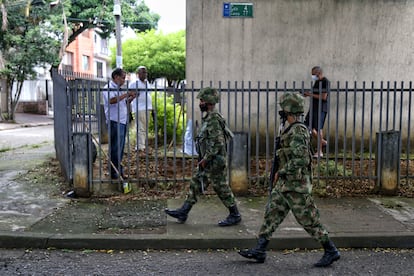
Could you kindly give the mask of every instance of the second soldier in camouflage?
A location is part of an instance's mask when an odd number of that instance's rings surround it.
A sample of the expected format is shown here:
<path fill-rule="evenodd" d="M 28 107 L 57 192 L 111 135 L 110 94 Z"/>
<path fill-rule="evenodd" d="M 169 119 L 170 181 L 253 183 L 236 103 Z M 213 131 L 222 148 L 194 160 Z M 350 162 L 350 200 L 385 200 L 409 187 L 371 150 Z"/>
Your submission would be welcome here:
<path fill-rule="evenodd" d="M 312 177 L 310 143 L 310 134 L 306 126 L 299 121 L 304 111 L 304 100 L 302 96 L 296 93 L 287 92 L 281 96 L 280 105 L 283 111 L 281 115 L 282 119 L 286 119 L 289 124 L 288 128 L 284 130 L 280 142 L 281 146 L 277 153 L 280 160 L 279 168 L 274 177 L 274 186 L 269 197 L 268 203 L 265 211 L 264 220 L 260 229 L 258 242 L 256 247 L 251 249 L 240 250 L 239 254 L 246 258 L 253 259 L 259 262 L 264 262 L 266 255 L 266 248 L 273 233 L 282 222 L 291 210 L 296 219 L 305 230 L 313 237 L 320 242 L 325 250 L 325 255 L 314 265 L 318 267 L 324 267 L 329 265 L 340 258 L 340 254 L 331 240 L 329 239 L 327 231 L 320 221 L 320 216 L 311 194 L 312 190 Z"/>

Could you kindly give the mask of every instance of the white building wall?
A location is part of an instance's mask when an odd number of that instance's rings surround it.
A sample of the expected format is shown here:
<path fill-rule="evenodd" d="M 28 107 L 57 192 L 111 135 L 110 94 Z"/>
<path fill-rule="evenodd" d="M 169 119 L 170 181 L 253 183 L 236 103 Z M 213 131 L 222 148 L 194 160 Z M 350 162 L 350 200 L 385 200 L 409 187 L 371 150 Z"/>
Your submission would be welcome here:
<path fill-rule="evenodd" d="M 261 0 L 247 1 L 253 4 L 253 18 L 223 18 L 223 1 L 213 0 L 186 0 L 187 23 L 186 52 L 186 76 L 187 84 L 199 89 L 201 80 L 204 86 L 211 85 L 218 87 L 219 80 L 226 88 L 229 80 L 232 87 L 237 80 L 240 89 L 241 81 L 245 82 L 244 87 L 250 80 L 253 89 L 261 80 L 263 89 L 267 80 L 273 88 L 277 80 L 281 88 L 286 80 L 289 87 L 296 81 L 296 87 L 300 87 L 303 81 L 308 89 L 311 85 L 311 68 L 315 65 L 321 65 L 333 88 L 339 85 L 344 88 L 344 82 L 349 81 L 351 89 L 354 82 L 366 82 L 369 89 L 373 81 L 379 86 L 381 81 L 391 81 L 391 87 L 395 81 L 408 83 L 414 79 L 414 1 L 366 0 Z M 353 110 L 343 105 L 344 95 L 338 98 L 331 97 L 330 119 L 333 126 L 338 118 L 340 130 L 350 126 L 344 126 L 344 116 L 354 116 Z M 253 107 L 253 113 L 245 121 L 259 122 L 258 126 L 260 135 L 264 134 L 267 114 L 275 114 L 276 103 L 273 99 L 269 109 L 254 110 L 256 103 L 243 106 L 243 111 Z M 241 109 L 240 105 L 233 107 L 235 101 L 224 93 L 221 98 L 223 110 L 227 110 L 227 99 L 231 99 L 230 108 L 232 113 L 227 118 L 230 124 L 234 123 Z M 374 133 L 381 123 L 379 117 L 373 117 Z M 358 126 L 365 120 L 365 125 L 369 125 L 368 116 L 364 118 L 357 117 Z M 362 102 L 357 100 L 355 110 L 363 110 Z M 335 133 L 333 128 L 327 136 L 352 134 Z M 388 112 L 385 105 L 374 113 Z M 274 125 L 274 116 L 270 116 L 270 125 Z M 264 93 L 259 102 L 264 103 L 266 99 Z M 405 112 L 402 119 L 405 125 L 407 118 Z M 374 106 L 379 106 L 379 102 L 374 102 Z M 256 133 L 255 125 L 251 133 Z M 335 109 L 337 101 L 339 108 Z"/>
<path fill-rule="evenodd" d="M 290 81 L 310 81 L 310 68 L 314 65 L 321 65 L 330 81 L 377 81 L 388 80 L 409 81 L 413 79 L 414 59 L 412 52 L 414 48 L 414 1 L 361 0 L 262 0 L 248 1 L 253 4 L 254 18 L 223 18 L 223 1 L 213 0 L 187 0 L 187 57 L 186 74 L 187 80 L 210 80 L 214 81 L 229 80 L 273 81 L 277 80 Z"/>

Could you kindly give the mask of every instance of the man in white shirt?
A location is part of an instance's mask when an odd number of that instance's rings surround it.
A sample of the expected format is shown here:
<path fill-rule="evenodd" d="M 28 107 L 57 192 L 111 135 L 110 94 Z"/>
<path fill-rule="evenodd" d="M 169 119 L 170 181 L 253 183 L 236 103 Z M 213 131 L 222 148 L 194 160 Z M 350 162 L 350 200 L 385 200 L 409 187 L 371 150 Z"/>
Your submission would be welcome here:
<path fill-rule="evenodd" d="M 132 101 L 132 111 L 135 115 L 137 128 L 137 145 L 136 149 L 141 152 L 145 151 L 147 143 L 149 122 L 150 117 L 153 111 L 151 95 L 151 86 L 147 79 L 147 70 L 145 66 L 139 66 L 136 73 L 137 75 L 137 80 L 130 83 L 129 88 L 130 91 L 135 92 L 139 95 L 136 99 Z"/>
<path fill-rule="evenodd" d="M 120 90 L 122 85 L 125 83 L 126 73 L 123 69 L 117 68 L 111 74 L 112 79 L 102 92 L 104 103 L 105 116 L 109 131 L 110 142 L 109 143 L 110 162 L 112 163 L 110 167 L 111 175 L 111 179 L 116 179 L 121 176 L 124 177 L 121 163 L 123 155 L 128 121 L 128 106 L 135 97 L 135 91 L 124 91 Z"/>

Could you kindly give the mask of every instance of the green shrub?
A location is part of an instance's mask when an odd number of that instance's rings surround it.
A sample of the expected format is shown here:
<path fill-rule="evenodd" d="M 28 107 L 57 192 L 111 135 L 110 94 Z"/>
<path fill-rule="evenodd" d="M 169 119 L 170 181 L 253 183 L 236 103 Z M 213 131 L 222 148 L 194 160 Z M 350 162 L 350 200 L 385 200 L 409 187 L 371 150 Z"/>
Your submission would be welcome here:
<path fill-rule="evenodd" d="M 152 103 L 153 107 L 156 112 L 157 130 L 158 134 L 161 139 L 164 139 L 164 135 L 166 135 L 168 142 L 172 140 L 174 136 L 174 130 L 175 132 L 177 142 L 182 142 L 183 134 L 185 130 L 186 119 L 185 108 L 181 105 L 179 103 L 175 103 L 173 95 L 167 95 L 164 91 L 159 92 L 155 91 L 151 94 L 152 99 Z M 155 122 L 151 120 L 149 127 L 151 133 L 155 134 Z M 166 127 L 166 133 L 164 133 L 164 127 Z"/>
<path fill-rule="evenodd" d="M 342 164 L 337 163 L 336 164 L 334 160 L 330 160 L 327 162 L 322 162 L 321 161 L 319 165 L 314 165 L 314 175 L 318 172 L 315 170 L 319 170 L 320 175 L 323 176 L 349 176 L 353 175 L 351 171 L 345 168 L 345 171 Z"/>

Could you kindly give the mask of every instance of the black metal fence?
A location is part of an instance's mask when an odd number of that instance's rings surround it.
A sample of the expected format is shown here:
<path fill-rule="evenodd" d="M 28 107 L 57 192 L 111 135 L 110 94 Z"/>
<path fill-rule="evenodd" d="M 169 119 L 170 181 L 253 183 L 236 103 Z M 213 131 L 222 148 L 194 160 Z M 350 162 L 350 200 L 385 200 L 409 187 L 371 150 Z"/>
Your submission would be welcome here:
<path fill-rule="evenodd" d="M 291 91 L 302 93 L 311 87 L 312 83 L 248 82 L 231 82 L 203 83 L 197 84 L 193 82 L 179 88 L 161 88 L 155 87 L 151 89 L 155 117 L 147 116 L 145 125 L 148 129 L 146 136 L 147 147 L 144 152 L 136 151 L 136 131 L 139 126 L 139 121 L 133 121 L 129 126 L 123 162 L 129 183 L 140 185 L 148 184 L 162 189 L 177 182 L 184 182 L 190 179 L 195 168 L 197 159 L 191 143 L 200 118 L 196 96 L 199 89 L 206 86 L 214 86 L 219 90 L 221 98 L 218 108 L 225 118 L 233 132 L 247 134 L 247 180 L 249 184 L 267 182 L 273 154 L 273 141 L 278 132 L 279 120 L 278 112 L 280 108 L 277 100 L 284 92 Z M 414 174 L 411 133 L 413 127 L 412 116 L 412 83 L 395 82 L 367 83 L 331 83 L 328 100 L 329 109 L 323 133 L 328 145 L 322 149 L 324 155 L 314 160 L 314 180 L 334 186 L 338 181 L 363 182 L 371 182 L 381 186 L 388 181 L 412 185 Z M 110 183 L 107 136 L 102 95 L 106 82 L 71 77 L 66 79 L 57 73 L 53 75 L 54 87 L 54 107 L 56 152 L 68 180 L 73 181 L 73 135 L 77 133 L 88 133 L 92 142 L 87 145 L 88 159 L 88 190 L 99 191 L 105 183 Z M 314 144 L 315 150 L 320 147 L 315 138 Z M 389 164 L 391 175 L 384 172 Z M 388 164 L 389 159 L 398 161 Z M 95 151 L 97 157 L 94 161 Z"/>

